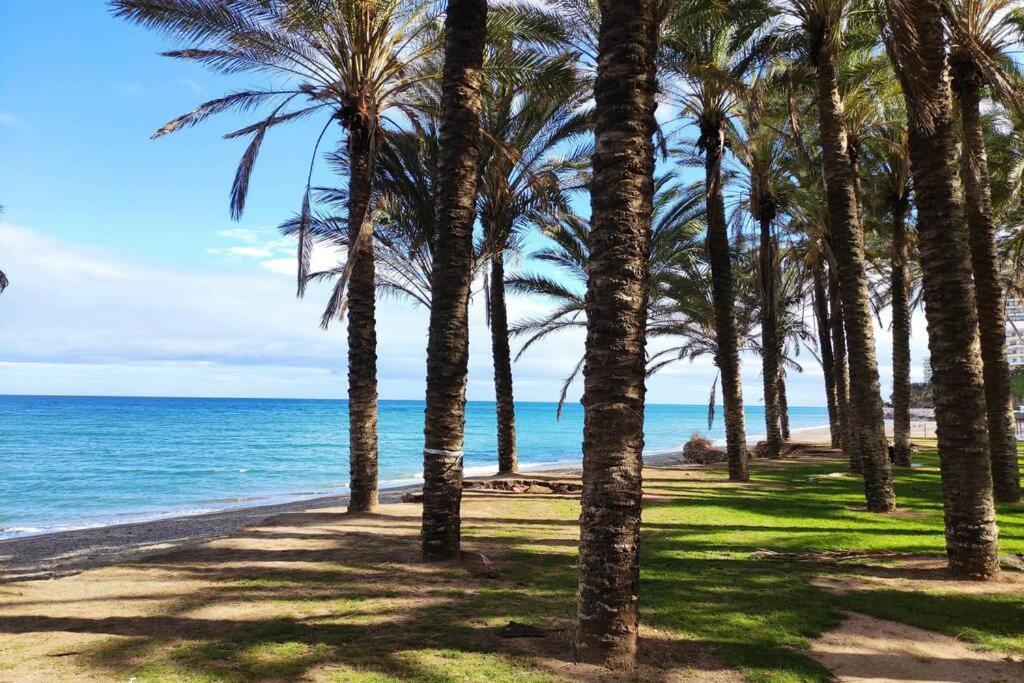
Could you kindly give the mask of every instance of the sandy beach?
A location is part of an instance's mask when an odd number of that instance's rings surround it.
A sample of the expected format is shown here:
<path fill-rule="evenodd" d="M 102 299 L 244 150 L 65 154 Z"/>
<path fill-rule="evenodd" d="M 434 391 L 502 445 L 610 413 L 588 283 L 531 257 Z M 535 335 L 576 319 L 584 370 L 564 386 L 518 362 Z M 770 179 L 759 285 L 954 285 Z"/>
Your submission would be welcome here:
<path fill-rule="evenodd" d="M 347 494 L 312 498 L 279 504 L 238 508 L 202 514 L 173 517 L 143 522 L 79 529 L 0 540 L 0 583 L 24 580 L 57 578 L 90 569 L 136 560 L 230 536 L 240 530 L 281 514 L 345 507 L 349 503 Z M 645 464 L 649 466 L 682 465 L 681 452 L 661 452 L 645 456 Z M 404 494 L 420 490 L 420 484 L 381 490 L 380 504 L 398 504 Z M 550 469 L 524 471 L 511 478 L 578 473 L 580 464 Z M 490 480 L 498 477 L 469 477 L 467 480 Z"/>
<path fill-rule="evenodd" d="M 826 426 L 816 427 L 792 430 L 791 434 L 794 440 L 817 442 L 830 442 L 830 429 Z M 935 423 L 932 419 L 912 418 L 910 430 L 911 439 L 919 438 L 924 439 L 930 439 L 935 438 Z M 887 418 L 885 423 L 886 435 L 891 438 L 893 437 L 893 428 L 892 421 Z"/>
<path fill-rule="evenodd" d="M 89 569 L 132 561 L 230 536 L 240 530 L 281 514 L 347 506 L 347 495 L 312 498 L 280 504 L 239 508 L 197 515 L 173 517 L 143 522 L 65 531 L 11 539 L 0 540 L 0 583 L 32 579 L 49 579 L 76 573 Z M 704 467 L 684 464 L 681 451 L 667 451 L 645 455 L 646 466 Z M 830 434 L 827 426 L 792 430 L 794 442 L 829 443 Z M 420 484 L 381 490 L 380 504 L 399 503 L 405 493 L 420 490 Z M 578 473 L 580 465 L 543 470 L 525 471 L 515 476 L 520 478 Z M 912 424 L 912 436 L 926 438 L 934 437 L 934 422 L 921 420 Z M 474 477 L 470 480 L 491 480 L 499 477 Z M 761 437 L 752 437 L 749 444 L 752 448 Z M 887 431 L 891 436 L 891 424 L 887 424 Z"/>

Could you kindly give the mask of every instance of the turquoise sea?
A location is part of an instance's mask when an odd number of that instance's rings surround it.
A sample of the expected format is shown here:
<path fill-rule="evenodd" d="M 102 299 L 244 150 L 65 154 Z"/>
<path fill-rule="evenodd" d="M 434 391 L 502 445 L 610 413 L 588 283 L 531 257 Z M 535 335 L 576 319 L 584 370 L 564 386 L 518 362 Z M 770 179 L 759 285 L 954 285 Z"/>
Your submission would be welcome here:
<path fill-rule="evenodd" d="M 346 401 L 324 400 L 0 396 L 0 538 L 138 521 L 347 492 L 348 469 Z M 567 406 L 560 421 L 556 420 L 554 403 L 517 403 L 519 458 L 526 469 L 581 461 L 582 409 L 578 404 Z M 383 487 L 414 483 L 422 471 L 423 401 L 382 401 L 379 408 L 380 472 Z M 649 453 L 676 448 L 695 431 L 706 431 L 706 406 L 648 405 L 646 413 L 646 442 Z M 465 463 L 468 474 L 491 474 L 496 470 L 495 404 L 470 401 L 467 412 Z M 825 408 L 790 408 L 793 429 L 828 424 Z M 748 434 L 763 433 L 763 408 L 747 407 Z M 720 416 L 709 435 L 714 439 L 723 436 Z"/>

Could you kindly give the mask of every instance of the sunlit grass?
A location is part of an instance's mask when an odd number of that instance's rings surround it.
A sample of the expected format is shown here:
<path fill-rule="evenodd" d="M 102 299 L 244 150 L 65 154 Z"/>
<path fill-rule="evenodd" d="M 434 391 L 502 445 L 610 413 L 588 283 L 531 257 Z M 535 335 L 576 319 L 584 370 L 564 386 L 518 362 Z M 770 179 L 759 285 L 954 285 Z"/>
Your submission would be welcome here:
<path fill-rule="evenodd" d="M 339 681 L 545 681 L 572 678 L 570 638 L 575 608 L 578 501 L 564 496 L 467 496 L 463 527 L 465 547 L 499 560 L 503 574 L 496 580 L 474 577 L 458 565 L 425 566 L 417 561 L 415 537 L 329 532 L 322 520 L 307 536 L 321 545 L 279 548 L 271 531 L 262 542 L 215 562 L 192 558 L 180 566 L 170 559 L 151 568 L 202 582 L 202 588 L 181 592 L 141 616 L 55 623 L 51 630 L 97 634 L 71 660 L 94 675 L 150 681 L 334 680 Z M 658 636 L 642 644 L 648 653 L 665 648 L 661 638 L 702 647 L 755 681 L 827 681 L 830 673 L 806 655 L 809 642 L 841 621 L 843 610 L 852 610 L 955 635 L 970 644 L 1008 654 L 1024 654 L 1024 605 L 1019 597 L 883 587 L 837 595 L 814 580 L 851 574 L 850 568 L 772 558 L 764 551 L 798 554 L 840 550 L 941 556 L 944 550 L 937 457 L 933 450 L 917 453 L 918 468 L 896 470 L 899 514 L 880 515 L 863 512 L 862 481 L 851 477 L 821 478 L 846 469 L 839 457 L 823 461 L 755 462 L 750 485 L 729 484 L 722 470 L 649 470 L 646 477 L 641 582 L 642 622 Z M 554 668 L 501 639 L 500 630 L 510 619 L 554 630 L 556 648 L 547 655 L 562 663 Z M 1024 516 L 1020 505 L 1000 508 L 1002 553 L 1024 553 Z M 414 534 L 418 520 L 404 512 L 376 519 L 377 529 L 392 524 Z M 302 539 L 305 529 L 299 525 L 279 534 L 281 538 Z M 144 581 L 149 564 L 136 568 Z"/>

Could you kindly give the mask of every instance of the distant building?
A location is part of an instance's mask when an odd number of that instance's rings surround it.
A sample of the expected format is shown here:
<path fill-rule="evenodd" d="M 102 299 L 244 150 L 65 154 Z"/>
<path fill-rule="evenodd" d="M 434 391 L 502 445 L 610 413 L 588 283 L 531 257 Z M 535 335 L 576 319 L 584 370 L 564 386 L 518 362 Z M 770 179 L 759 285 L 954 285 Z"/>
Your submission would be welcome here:
<path fill-rule="evenodd" d="M 923 363 L 924 383 L 926 384 L 930 384 L 932 379 L 932 367 L 930 361 L 930 356 L 926 356 Z"/>
<path fill-rule="evenodd" d="M 1013 369 L 1024 367 L 1024 322 L 1024 302 L 1016 298 L 1008 297 L 1006 301 L 1006 307 L 1007 321 L 1005 331 L 1009 366 Z"/>

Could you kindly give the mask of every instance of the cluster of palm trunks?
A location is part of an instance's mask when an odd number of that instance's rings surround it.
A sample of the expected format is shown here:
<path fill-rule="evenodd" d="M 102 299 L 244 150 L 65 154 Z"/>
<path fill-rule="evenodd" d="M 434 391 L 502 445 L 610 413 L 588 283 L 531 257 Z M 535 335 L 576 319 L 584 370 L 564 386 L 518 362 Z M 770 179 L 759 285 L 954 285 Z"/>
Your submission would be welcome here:
<path fill-rule="evenodd" d="M 440 561 L 459 556 L 470 292 L 483 269 L 494 352 L 501 473 L 517 471 L 509 336 L 532 332 L 528 345 L 557 329 L 585 325 L 584 386 L 583 473 L 581 499 L 577 653 L 581 660 L 628 668 L 637 652 L 642 450 L 648 337 L 655 333 L 687 336 L 680 358 L 712 352 L 720 375 L 730 479 L 749 478 L 740 370 L 740 350 L 752 347 L 761 354 L 768 457 L 780 457 L 787 432 L 784 375 L 793 328 L 791 270 L 806 273 L 810 300 L 835 445 L 849 455 L 851 470 L 863 476 L 867 511 L 884 514 L 897 508 L 892 466 L 910 466 L 909 415 L 911 264 L 919 264 L 928 326 L 950 572 L 961 579 L 990 579 L 998 572 L 997 501 L 1018 501 L 1020 490 L 1005 339 L 1004 297 L 981 104 L 989 94 L 1015 107 L 1024 103 L 1013 72 L 997 51 L 1020 41 L 993 0 L 891 0 L 869 8 L 851 0 L 552 0 L 543 7 L 448 0 L 441 25 L 425 0 L 113 0 L 115 13 L 187 43 L 171 54 L 225 72 L 271 72 L 283 77 L 271 89 L 240 91 L 202 105 L 158 130 L 165 135 L 224 111 L 268 107 L 269 117 L 228 135 L 251 137 L 232 189 L 232 213 L 241 216 L 254 162 L 270 128 L 321 112 L 328 118 L 311 157 L 336 123 L 346 140 L 331 157 L 348 181 L 344 191 L 306 186 L 301 212 L 281 228 L 298 239 L 299 294 L 311 279 L 334 280 L 324 324 L 348 314 L 351 510 L 367 511 L 377 503 L 375 294 L 382 289 L 429 306 L 422 532 L 423 558 Z M 895 433 L 892 462 L 885 434 L 865 233 L 868 216 L 884 216 L 890 257 L 888 302 L 892 309 Z M 693 147 L 705 170 L 697 201 L 667 211 L 655 153 L 670 146 L 655 107 L 667 99 L 696 139 Z M 542 257 L 585 279 L 585 297 L 545 278 L 506 277 L 504 255 L 514 247 L 523 225 L 539 226 L 561 246 Z M 505 284 L 561 300 L 562 308 L 545 321 L 509 327 Z M 746 308 L 730 227 L 741 213 L 757 228 L 750 286 L 758 305 Z M 346 250 L 345 262 L 326 273 L 309 273 L 310 250 L 317 241 Z M 776 229 L 782 214 L 802 241 L 798 259 L 784 255 Z M 590 223 L 573 215 L 563 191 L 590 190 Z M 862 180 L 867 136 L 886 139 L 871 148 L 873 176 Z M 691 304 L 666 316 L 662 298 L 673 295 Z M 727 211 L 728 186 L 744 185 L 732 216 Z M 897 94 L 882 106 L 863 107 L 888 89 Z M 409 126 L 395 132 L 394 112 Z M 317 200 L 338 212 L 314 211 Z M 568 150 L 580 136 L 593 142 Z M 708 303 L 703 326 L 696 312 Z M 484 240 L 473 241 L 478 220 Z"/>

